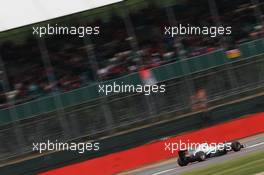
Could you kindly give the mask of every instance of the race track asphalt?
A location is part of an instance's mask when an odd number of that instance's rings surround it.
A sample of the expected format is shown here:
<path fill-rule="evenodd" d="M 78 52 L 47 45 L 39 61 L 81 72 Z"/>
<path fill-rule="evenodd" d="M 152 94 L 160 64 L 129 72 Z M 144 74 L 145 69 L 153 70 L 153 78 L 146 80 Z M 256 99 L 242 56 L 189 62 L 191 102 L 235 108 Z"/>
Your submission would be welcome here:
<path fill-rule="evenodd" d="M 228 154 L 221 156 L 207 159 L 206 161 L 202 162 L 196 162 L 189 164 L 185 167 L 182 167 L 178 166 L 177 162 L 177 158 L 175 158 L 155 164 L 151 165 L 127 172 L 121 173 L 118 175 L 178 175 L 188 171 L 190 171 L 209 166 L 210 165 L 221 163 L 226 161 L 229 160 L 238 158 L 242 156 L 248 155 L 252 153 L 260 151 L 264 151 L 264 134 L 261 134 L 257 135 L 239 140 L 241 143 L 245 145 L 245 149 L 244 147 L 240 152 L 229 152 Z"/>

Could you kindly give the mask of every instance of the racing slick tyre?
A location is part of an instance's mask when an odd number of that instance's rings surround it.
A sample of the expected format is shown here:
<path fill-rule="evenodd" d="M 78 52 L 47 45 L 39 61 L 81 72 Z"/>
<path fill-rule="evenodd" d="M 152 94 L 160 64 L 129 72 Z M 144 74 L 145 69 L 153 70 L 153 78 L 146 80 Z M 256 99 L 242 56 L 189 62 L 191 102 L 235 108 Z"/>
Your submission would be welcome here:
<path fill-rule="evenodd" d="M 199 151 L 196 155 L 198 161 L 200 162 L 205 160 L 206 158 L 206 154 L 205 153 L 201 151 L 200 153 Z"/>
<path fill-rule="evenodd" d="M 189 163 L 188 160 L 179 158 L 178 159 L 177 161 L 179 166 L 185 166 Z"/>
<path fill-rule="evenodd" d="M 231 145 L 232 149 L 236 152 L 241 150 L 242 146 L 240 142 L 235 141 L 235 143 L 234 141 Z"/>

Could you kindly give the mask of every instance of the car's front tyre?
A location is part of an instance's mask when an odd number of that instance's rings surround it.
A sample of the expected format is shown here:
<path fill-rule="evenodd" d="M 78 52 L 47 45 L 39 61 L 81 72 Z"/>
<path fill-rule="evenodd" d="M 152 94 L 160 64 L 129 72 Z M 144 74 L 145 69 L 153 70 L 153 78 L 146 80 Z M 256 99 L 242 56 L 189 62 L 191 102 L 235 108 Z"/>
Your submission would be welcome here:
<path fill-rule="evenodd" d="M 201 151 L 201 152 L 196 153 L 196 157 L 199 162 L 204 161 L 206 158 L 206 154 L 205 153 Z"/>
<path fill-rule="evenodd" d="M 232 142 L 231 146 L 233 151 L 235 151 L 236 152 L 241 150 L 242 146 L 242 144 L 240 142 L 236 141 L 234 142 Z"/>
<path fill-rule="evenodd" d="M 178 158 L 178 160 L 177 161 L 179 166 L 187 166 L 189 162 L 187 161 L 189 160 Z"/>

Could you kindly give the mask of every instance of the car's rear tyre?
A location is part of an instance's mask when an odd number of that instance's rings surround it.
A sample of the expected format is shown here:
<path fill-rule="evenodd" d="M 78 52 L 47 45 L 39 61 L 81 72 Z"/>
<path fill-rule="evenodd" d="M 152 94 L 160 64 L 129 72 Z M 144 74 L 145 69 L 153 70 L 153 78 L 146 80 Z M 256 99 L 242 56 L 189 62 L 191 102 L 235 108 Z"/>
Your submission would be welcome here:
<path fill-rule="evenodd" d="M 240 142 L 234 141 L 236 142 L 232 142 L 231 146 L 233 151 L 235 151 L 236 152 L 241 150 L 242 146 Z"/>
<path fill-rule="evenodd" d="M 206 154 L 203 152 L 198 152 L 196 155 L 198 161 L 201 162 L 199 161 L 204 161 L 206 158 Z"/>
<path fill-rule="evenodd" d="M 178 160 L 177 161 L 179 166 L 187 166 L 189 162 L 187 161 L 189 160 L 178 158 Z"/>

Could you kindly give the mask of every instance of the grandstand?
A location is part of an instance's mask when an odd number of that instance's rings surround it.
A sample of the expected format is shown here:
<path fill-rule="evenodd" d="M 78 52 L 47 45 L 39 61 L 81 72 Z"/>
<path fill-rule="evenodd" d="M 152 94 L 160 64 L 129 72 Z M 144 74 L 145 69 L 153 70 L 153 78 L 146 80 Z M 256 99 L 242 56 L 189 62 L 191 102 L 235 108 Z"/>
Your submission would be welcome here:
<path fill-rule="evenodd" d="M 215 39 L 205 37 L 189 36 L 181 39 L 184 51 L 179 51 L 178 46 L 173 39 L 163 35 L 163 30 L 164 26 L 169 25 L 172 20 L 167 18 L 166 8 L 159 8 L 154 4 L 148 5 L 144 1 L 145 7 L 139 6 L 137 10 L 129 14 L 133 25 L 134 35 L 136 36 L 137 54 L 135 54 L 133 47 L 129 40 L 133 34 L 129 33 L 125 24 L 126 18 L 122 17 L 124 12 L 118 12 L 108 9 L 104 13 L 101 18 L 95 18 L 92 15 L 92 20 L 84 21 L 85 25 L 98 26 L 102 27 L 102 32 L 99 37 L 93 37 L 91 42 L 87 45 L 93 45 L 93 51 L 97 67 L 91 66 L 92 62 L 85 58 L 87 54 L 85 48 L 87 43 L 75 36 L 52 36 L 45 38 L 45 41 L 49 56 L 52 68 L 47 68 L 44 64 L 41 58 L 41 52 L 36 39 L 31 35 L 32 31 L 25 31 L 21 34 L 19 29 L 2 34 L 1 45 L 2 59 L 6 66 L 9 84 L 9 91 L 13 91 L 14 97 L 17 103 L 21 103 L 51 93 L 56 85 L 62 92 L 68 91 L 92 84 L 94 81 L 110 79 L 116 78 L 139 70 L 142 65 L 151 68 L 174 61 L 179 60 L 179 56 L 182 52 L 186 53 L 186 57 L 190 57 L 199 55 L 214 51 L 220 48 L 219 38 Z M 229 40 L 226 44 L 228 49 L 230 43 L 239 44 L 262 36 L 262 29 L 258 28 L 258 24 L 253 12 L 249 10 L 250 4 L 243 5 L 239 8 L 233 9 L 240 5 L 235 3 L 229 7 L 230 9 L 225 8 L 224 4 L 220 4 L 220 9 L 226 9 L 226 11 L 221 12 L 221 21 L 224 26 L 232 26 L 233 36 L 225 40 Z M 200 21 L 197 25 L 213 25 L 214 23 L 209 12 L 204 13 L 207 5 L 198 8 L 194 12 L 191 7 L 196 7 L 196 2 L 188 2 L 191 4 L 177 5 L 171 7 L 176 13 L 178 23 L 195 25 Z M 77 15 L 73 15 L 68 17 L 70 19 L 60 19 L 50 22 L 54 24 L 78 26 L 82 22 L 77 22 L 87 18 Z M 52 83 L 48 82 L 48 72 L 53 69 L 56 82 Z M 190 10 L 188 18 L 183 16 L 187 14 L 185 10 Z M 6 103 L 7 99 L 2 97 L 2 105 Z M 146 11 L 147 18 L 140 18 Z M 184 13 L 177 12 L 177 8 L 180 8 Z M 23 35 L 23 38 L 19 40 L 17 35 Z M 137 4 L 133 4 L 132 8 L 137 8 Z M 203 16 L 195 15 L 202 12 Z M 18 64 L 21 69 L 16 69 Z M 241 29 L 242 25 L 247 26 Z M 36 74 L 31 74 L 32 70 Z M 88 12 L 88 18 L 91 16 Z M 139 4 L 144 2 L 137 2 Z"/>

